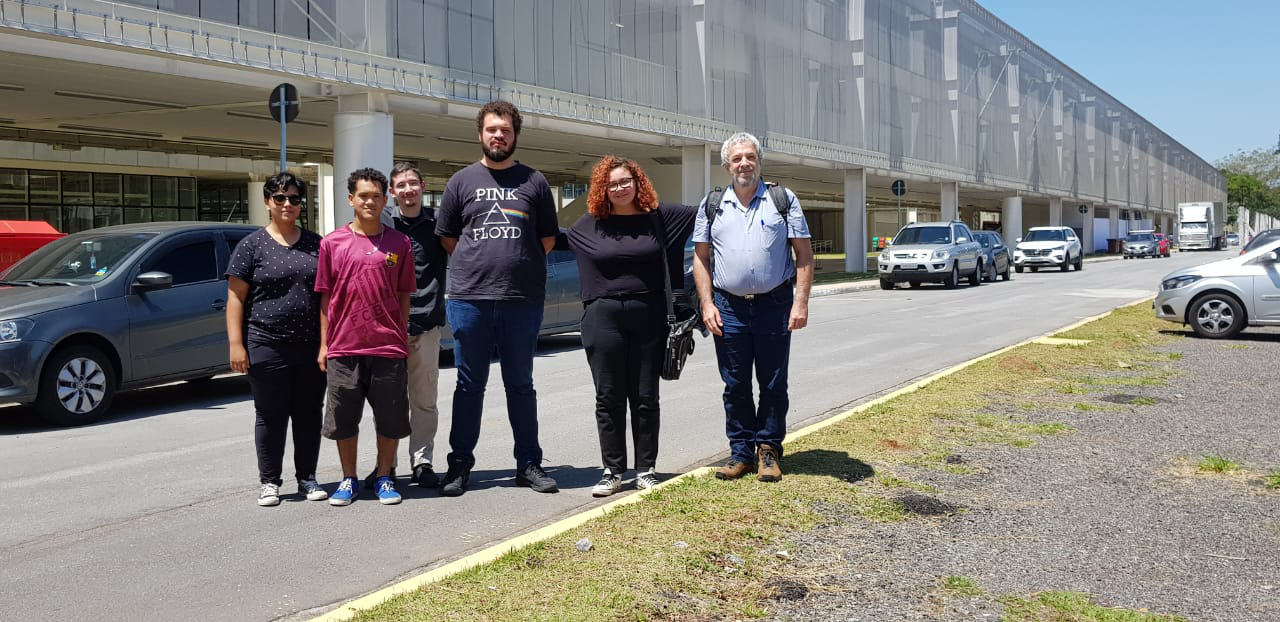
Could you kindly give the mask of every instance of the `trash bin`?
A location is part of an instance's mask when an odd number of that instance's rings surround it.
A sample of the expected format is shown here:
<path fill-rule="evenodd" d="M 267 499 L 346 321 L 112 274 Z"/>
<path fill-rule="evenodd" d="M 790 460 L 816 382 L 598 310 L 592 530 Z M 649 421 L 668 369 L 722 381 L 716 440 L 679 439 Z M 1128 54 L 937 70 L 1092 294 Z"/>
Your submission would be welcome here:
<path fill-rule="evenodd" d="M 59 232 L 46 222 L 42 221 L 24 221 L 0 220 L 0 270 L 5 270 L 24 257 L 42 246 L 66 235 Z"/>
<path fill-rule="evenodd" d="M 1110 254 L 1118 254 L 1123 252 L 1123 239 L 1109 238 L 1107 241 L 1107 252 Z"/>

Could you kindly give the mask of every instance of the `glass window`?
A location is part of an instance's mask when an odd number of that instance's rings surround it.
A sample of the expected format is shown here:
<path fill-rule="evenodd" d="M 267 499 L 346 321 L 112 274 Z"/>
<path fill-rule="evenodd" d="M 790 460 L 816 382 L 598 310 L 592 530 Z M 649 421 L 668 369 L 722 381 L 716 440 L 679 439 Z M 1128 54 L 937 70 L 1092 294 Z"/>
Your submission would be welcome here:
<path fill-rule="evenodd" d="M 59 172 L 53 171 L 40 171 L 34 170 L 28 172 L 28 180 L 31 204 L 57 204 L 61 203 Z"/>
<path fill-rule="evenodd" d="M 16 203 L 23 204 L 27 203 L 27 172 L 22 169 L 0 169 L 0 203 Z"/>
<path fill-rule="evenodd" d="M 196 209 L 192 208 L 184 208 L 178 211 L 179 220 L 188 221 L 192 221 L 196 220 Z"/>
<path fill-rule="evenodd" d="M 148 176 L 138 175 L 125 175 L 123 179 L 123 204 L 127 206 L 146 206 L 150 205 L 150 180 Z"/>
<path fill-rule="evenodd" d="M 340 30 L 337 19 L 337 0 L 308 0 L 308 14 L 306 18 L 310 27 L 308 37 L 313 42 L 349 47 L 338 40 Z"/>
<path fill-rule="evenodd" d="M 270 32 L 274 32 L 274 18 L 275 4 L 274 0 L 239 0 L 239 25 Z"/>
<path fill-rule="evenodd" d="M 223 0 L 205 0 L 200 3 L 199 12 L 201 18 L 232 24 L 238 24 L 238 7 L 236 3 Z"/>
<path fill-rule="evenodd" d="M 396 34 L 396 56 L 402 59 L 425 63 L 425 55 L 423 31 L 424 9 L 423 0 L 397 0 L 394 26 Z"/>
<path fill-rule="evenodd" d="M 63 203 L 67 205 L 92 205 L 92 177 L 91 173 L 69 172 L 63 172 L 61 176 L 63 199 Z"/>
<path fill-rule="evenodd" d="M 94 173 L 93 177 L 94 197 L 93 201 L 96 205 L 111 206 L 117 206 L 122 204 L 122 185 L 121 174 L 112 174 Z"/>
<path fill-rule="evenodd" d="M 109 207 L 99 206 L 94 208 L 94 227 L 100 227 L 123 224 L 123 208 L 119 207 Z"/>
<path fill-rule="evenodd" d="M 124 210 L 124 223 L 127 224 L 151 222 L 150 214 L 151 208 L 142 208 L 126 207 Z"/>
<path fill-rule="evenodd" d="M 152 220 L 155 222 L 176 221 L 180 219 L 180 211 L 176 208 L 163 208 L 157 207 L 152 209 Z"/>
<path fill-rule="evenodd" d="M 200 0 L 158 0 L 158 9 L 169 11 L 176 13 L 196 17 L 200 16 Z M 208 3 L 212 5 L 217 3 Z"/>
<path fill-rule="evenodd" d="M 212 280 L 217 278 L 216 259 L 213 240 L 203 240 L 182 245 L 164 252 L 159 258 L 153 258 L 144 263 L 142 272 L 157 271 L 171 274 L 173 286 Z"/>
<path fill-rule="evenodd" d="M 152 193 L 152 205 L 159 206 L 169 207 L 178 205 L 178 189 L 177 178 L 169 177 L 151 177 Z"/>
<path fill-rule="evenodd" d="M 93 228 L 93 208 L 90 206 L 64 206 L 62 210 L 63 222 L 65 227 L 64 231 L 68 233 L 73 233 L 86 230 Z"/>
<path fill-rule="evenodd" d="M 196 184 L 194 178 L 178 178 L 178 206 L 183 207 L 194 207 L 197 205 L 196 192 Z"/>
<path fill-rule="evenodd" d="M 43 220 L 59 231 L 63 231 L 61 215 L 60 209 L 56 206 L 43 206 L 31 205 L 29 211 L 29 220 Z"/>
<path fill-rule="evenodd" d="M 277 27 L 273 30 L 280 34 L 304 39 L 308 39 L 308 29 L 309 25 L 305 2 L 290 0 L 275 2 L 275 23 Z"/>
<path fill-rule="evenodd" d="M 4 206 L 0 206 L 0 220 L 27 220 L 27 208 L 23 205 L 8 205 Z"/>

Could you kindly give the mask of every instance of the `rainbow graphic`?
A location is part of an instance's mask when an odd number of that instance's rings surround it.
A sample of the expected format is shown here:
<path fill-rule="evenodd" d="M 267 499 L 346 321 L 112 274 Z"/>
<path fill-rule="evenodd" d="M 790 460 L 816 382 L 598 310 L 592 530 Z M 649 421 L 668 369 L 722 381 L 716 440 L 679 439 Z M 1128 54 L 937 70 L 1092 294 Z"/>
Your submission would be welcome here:
<path fill-rule="evenodd" d="M 520 210 L 512 208 L 501 208 L 501 212 L 505 215 L 509 217 L 513 217 L 521 219 L 527 219 L 527 212 Z"/>

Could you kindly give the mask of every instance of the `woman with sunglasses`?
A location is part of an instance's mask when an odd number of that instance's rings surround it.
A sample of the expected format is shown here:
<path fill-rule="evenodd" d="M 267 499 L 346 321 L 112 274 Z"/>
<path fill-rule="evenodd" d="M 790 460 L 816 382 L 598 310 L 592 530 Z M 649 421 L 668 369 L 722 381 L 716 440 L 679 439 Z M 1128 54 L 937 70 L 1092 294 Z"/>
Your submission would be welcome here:
<path fill-rule="evenodd" d="M 594 496 L 603 497 L 618 492 L 627 469 L 626 414 L 630 405 L 637 489 L 648 489 L 659 483 L 655 472 L 659 437 L 659 382 L 667 333 L 664 268 L 669 271 L 673 289 L 683 287 L 683 249 L 695 223 L 696 207 L 659 203 L 657 194 L 643 170 L 633 161 L 607 155 L 593 169 L 587 199 L 587 211 L 566 234 L 579 266 L 581 294 L 585 309 L 581 333 L 596 392 L 596 418 L 605 474 L 592 490 Z"/>
<path fill-rule="evenodd" d="M 232 370 L 248 374 L 256 411 L 255 438 L 260 483 L 258 506 L 278 506 L 287 430 L 291 419 L 293 424 L 294 466 L 299 493 L 312 502 L 327 499 L 328 493 L 317 483 L 315 474 L 321 442 L 322 409 L 326 378 L 315 362 L 320 348 L 319 296 L 314 290 L 321 236 L 301 228 L 298 221 L 306 194 L 306 184 L 286 171 L 269 178 L 263 186 L 264 202 L 271 221 L 262 229 L 243 238 L 233 252 L 227 269 L 228 293 L 226 316 Z"/>

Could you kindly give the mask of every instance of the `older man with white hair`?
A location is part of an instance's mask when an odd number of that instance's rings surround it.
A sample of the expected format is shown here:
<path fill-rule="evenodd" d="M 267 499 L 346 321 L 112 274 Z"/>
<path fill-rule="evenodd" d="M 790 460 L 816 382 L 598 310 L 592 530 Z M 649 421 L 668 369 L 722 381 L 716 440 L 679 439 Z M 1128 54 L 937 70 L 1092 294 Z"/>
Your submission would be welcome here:
<path fill-rule="evenodd" d="M 731 455 L 727 463 L 715 471 L 719 479 L 738 479 L 755 467 L 759 481 L 776 482 L 783 476 L 780 467 L 789 403 L 787 381 L 791 333 L 808 325 L 808 300 L 813 277 L 813 256 L 808 227 L 797 198 L 788 188 L 772 188 L 761 180 L 761 147 L 757 138 L 745 131 L 731 136 L 721 146 L 722 163 L 733 178 L 732 192 L 712 192 L 699 208 L 693 235 L 695 246 L 694 275 L 705 325 L 713 333 L 719 369 L 725 385 L 723 396 Z M 753 398 L 752 371 L 760 384 L 758 406 Z"/>

